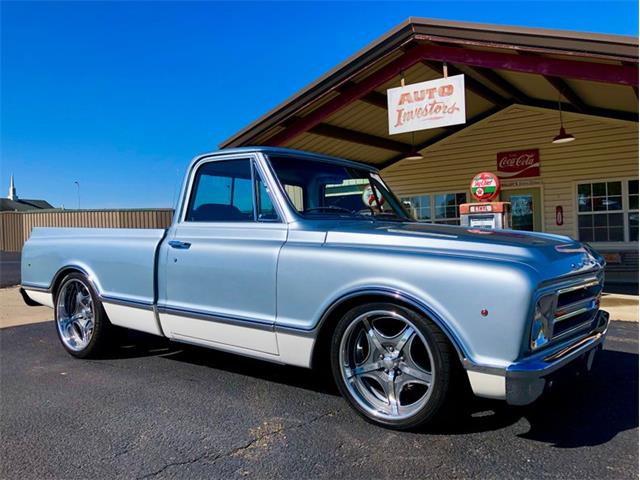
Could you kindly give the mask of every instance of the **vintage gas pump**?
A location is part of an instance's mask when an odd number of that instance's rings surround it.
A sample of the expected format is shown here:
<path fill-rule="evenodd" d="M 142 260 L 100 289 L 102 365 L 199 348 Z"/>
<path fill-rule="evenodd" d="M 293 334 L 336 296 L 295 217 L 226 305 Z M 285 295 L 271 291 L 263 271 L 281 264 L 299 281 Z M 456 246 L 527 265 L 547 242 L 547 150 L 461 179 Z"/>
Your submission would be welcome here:
<path fill-rule="evenodd" d="M 511 204 L 508 202 L 494 202 L 493 200 L 498 196 L 500 189 L 500 182 L 498 177 L 492 173 L 488 172 L 482 172 L 474 176 L 470 188 L 472 195 L 478 202 L 472 203 L 460 204 L 460 221 L 462 226 L 473 228 L 500 229 L 506 229 L 511 228 Z"/>

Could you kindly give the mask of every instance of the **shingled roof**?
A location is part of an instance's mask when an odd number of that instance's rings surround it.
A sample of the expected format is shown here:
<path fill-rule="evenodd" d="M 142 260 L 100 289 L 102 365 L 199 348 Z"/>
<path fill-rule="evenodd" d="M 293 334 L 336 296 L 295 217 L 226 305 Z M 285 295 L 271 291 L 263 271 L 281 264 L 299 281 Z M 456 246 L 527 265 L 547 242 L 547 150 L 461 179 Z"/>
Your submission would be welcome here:
<path fill-rule="evenodd" d="M 18 199 L 14 200 L 7 198 L 0 198 L 0 211 L 30 211 L 37 210 L 54 209 L 54 207 L 45 200 L 31 199 Z"/>

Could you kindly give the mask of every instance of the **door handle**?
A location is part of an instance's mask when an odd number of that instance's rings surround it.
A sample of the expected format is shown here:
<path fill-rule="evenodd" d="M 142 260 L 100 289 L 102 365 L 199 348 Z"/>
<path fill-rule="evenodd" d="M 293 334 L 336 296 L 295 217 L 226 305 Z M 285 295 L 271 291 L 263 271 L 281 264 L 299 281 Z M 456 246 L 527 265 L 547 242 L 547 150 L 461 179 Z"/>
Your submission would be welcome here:
<path fill-rule="evenodd" d="M 189 249 L 192 243 L 174 240 L 173 240 L 168 242 L 171 247 L 177 249 Z"/>

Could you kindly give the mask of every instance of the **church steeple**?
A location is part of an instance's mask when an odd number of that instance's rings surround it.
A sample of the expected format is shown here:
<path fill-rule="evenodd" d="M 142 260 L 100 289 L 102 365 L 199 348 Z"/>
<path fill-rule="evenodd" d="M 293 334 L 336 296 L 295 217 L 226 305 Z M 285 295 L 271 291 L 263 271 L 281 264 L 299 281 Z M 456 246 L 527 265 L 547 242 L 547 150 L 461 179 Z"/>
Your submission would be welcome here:
<path fill-rule="evenodd" d="M 10 185 L 7 199 L 8 198 L 11 200 L 17 200 L 18 198 L 16 191 L 16 189 L 14 183 L 14 178 L 13 173 L 10 178 Z"/>

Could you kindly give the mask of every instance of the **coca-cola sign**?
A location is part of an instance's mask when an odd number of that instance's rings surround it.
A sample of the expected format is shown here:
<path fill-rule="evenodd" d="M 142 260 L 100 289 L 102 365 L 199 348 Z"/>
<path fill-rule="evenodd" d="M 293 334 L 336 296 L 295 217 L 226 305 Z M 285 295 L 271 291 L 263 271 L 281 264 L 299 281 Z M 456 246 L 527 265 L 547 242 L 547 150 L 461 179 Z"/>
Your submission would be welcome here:
<path fill-rule="evenodd" d="M 503 179 L 507 179 L 540 176 L 540 157 L 538 149 L 505 152 L 501 152 L 497 154 L 497 168 L 498 176 Z"/>

